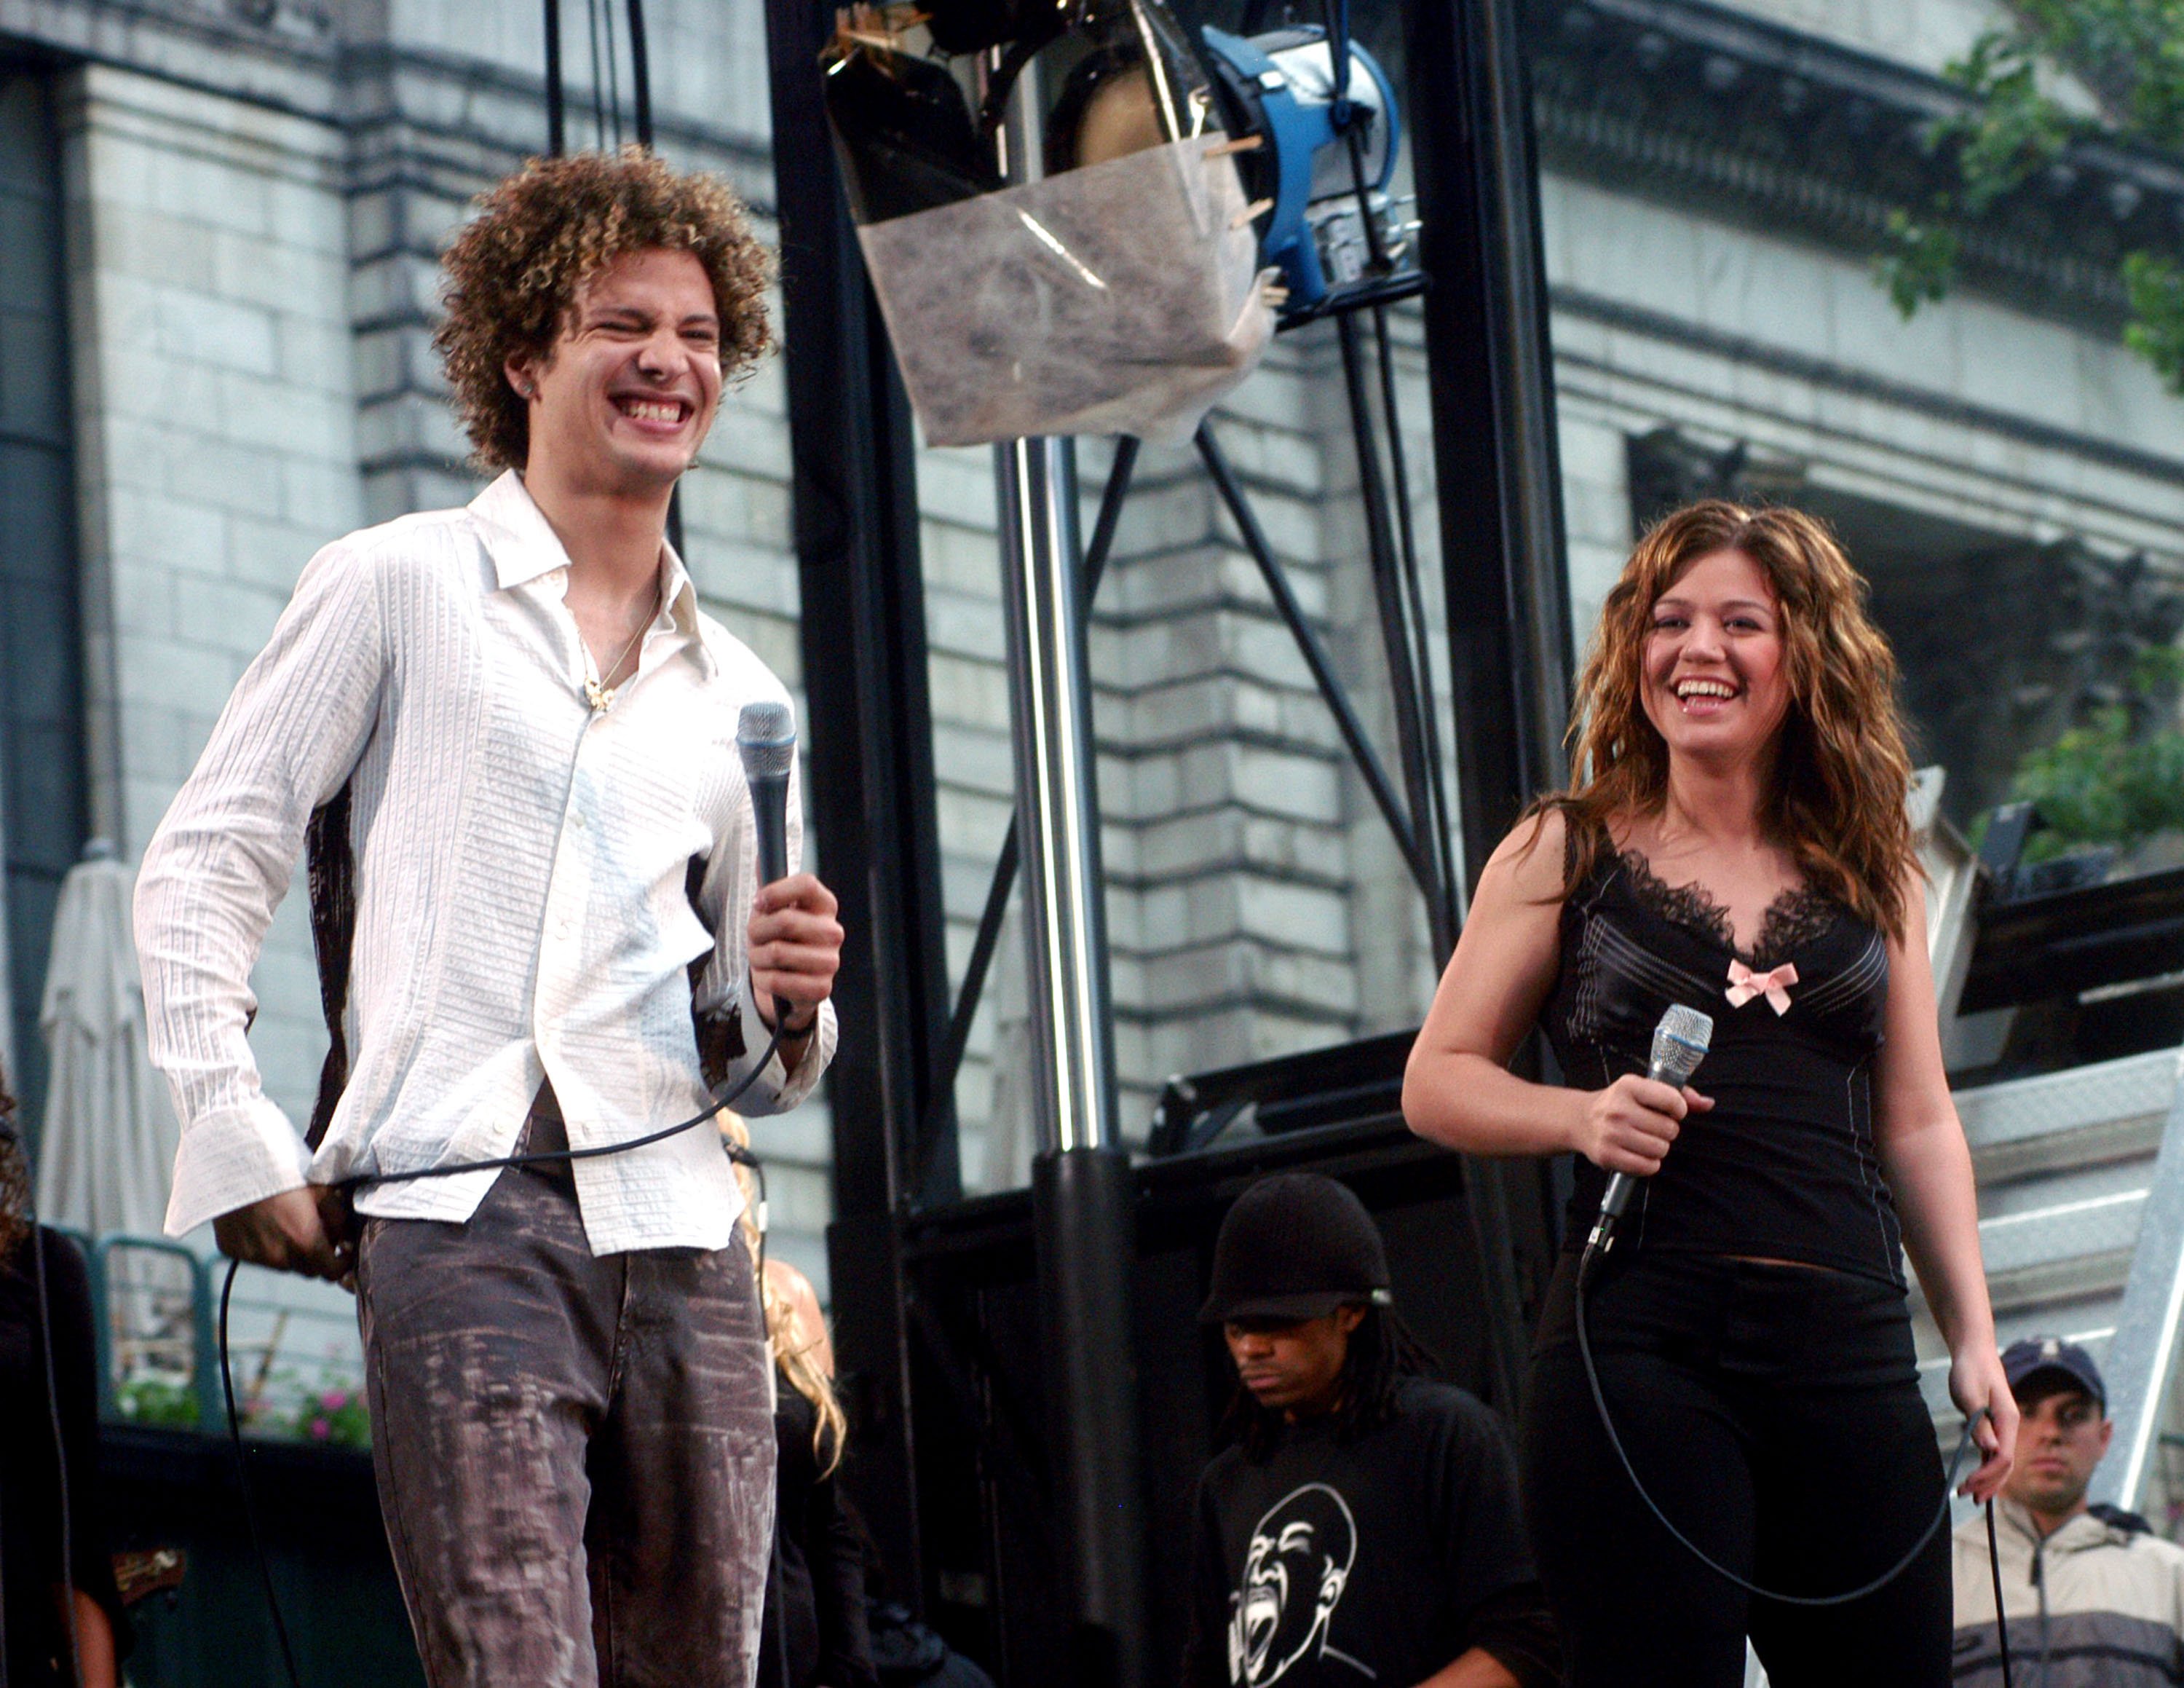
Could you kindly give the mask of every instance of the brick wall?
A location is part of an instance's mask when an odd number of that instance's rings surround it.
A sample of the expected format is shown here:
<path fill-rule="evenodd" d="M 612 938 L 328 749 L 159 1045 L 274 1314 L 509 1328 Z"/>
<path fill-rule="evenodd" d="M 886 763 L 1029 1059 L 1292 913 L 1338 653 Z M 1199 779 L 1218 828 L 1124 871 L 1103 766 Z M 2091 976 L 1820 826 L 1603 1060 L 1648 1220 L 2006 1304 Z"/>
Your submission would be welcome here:
<path fill-rule="evenodd" d="M 329 126 L 117 69 L 93 64 L 66 79 L 62 109 L 79 439 L 81 558 L 112 618 L 92 679 L 95 710 L 114 724 L 100 767 L 99 818 L 134 860 L 202 747 L 233 683 L 269 634 L 304 560 L 360 518 L 340 132 Z M 270 1093 L 299 1117 L 307 1116 L 323 1047 L 306 922 L 299 897 L 281 908 L 254 979 L 261 1006 L 253 1035 Z"/>

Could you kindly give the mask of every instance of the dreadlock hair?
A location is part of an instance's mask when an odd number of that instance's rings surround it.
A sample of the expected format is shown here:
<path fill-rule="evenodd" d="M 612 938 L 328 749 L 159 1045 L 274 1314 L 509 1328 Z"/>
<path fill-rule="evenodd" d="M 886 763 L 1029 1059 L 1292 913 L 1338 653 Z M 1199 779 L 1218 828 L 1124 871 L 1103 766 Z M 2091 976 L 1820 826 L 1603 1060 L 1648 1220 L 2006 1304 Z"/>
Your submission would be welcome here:
<path fill-rule="evenodd" d="M 19 1132 L 16 1100 L 6 1087 L 5 1071 L 0 1071 L 0 1270 L 8 1266 L 30 1231 L 32 1199 L 29 1165 Z"/>
<path fill-rule="evenodd" d="M 1418 1343 L 1393 1309 L 1366 1303 L 1362 1319 L 1349 1336 L 1344 1362 L 1338 1375 L 1339 1400 L 1332 1417 L 1333 1435 L 1338 1445 L 1350 1445 L 1395 1416 L 1397 1388 L 1405 1378 L 1434 1376 L 1441 1369 L 1434 1356 Z M 1263 1406 L 1240 1379 L 1216 1433 L 1216 1446 L 1238 1444 L 1250 1462 L 1261 1464 L 1272 1456 L 1281 1439 L 1287 1422 L 1281 1410 Z"/>

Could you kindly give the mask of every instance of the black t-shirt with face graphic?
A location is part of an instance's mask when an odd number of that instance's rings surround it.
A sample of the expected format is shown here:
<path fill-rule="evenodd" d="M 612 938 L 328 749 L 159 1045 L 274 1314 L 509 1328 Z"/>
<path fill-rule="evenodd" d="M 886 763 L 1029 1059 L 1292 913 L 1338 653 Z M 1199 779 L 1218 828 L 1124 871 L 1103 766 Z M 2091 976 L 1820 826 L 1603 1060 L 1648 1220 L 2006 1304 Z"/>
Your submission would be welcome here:
<path fill-rule="evenodd" d="M 1529 1687 L 1558 1681 L 1552 1631 L 1522 1530 L 1514 1463 L 1500 1423 L 1474 1397 L 1446 1385 L 1412 1378 L 1401 1384 L 1394 1417 L 1347 1445 L 1337 1443 L 1328 1420 L 1291 1426 L 1263 1463 L 1231 1446 L 1212 1461 L 1200 1483 L 1191 1625 L 1184 1688 L 1412 1688 L 1474 1646 L 1484 1647 Z"/>

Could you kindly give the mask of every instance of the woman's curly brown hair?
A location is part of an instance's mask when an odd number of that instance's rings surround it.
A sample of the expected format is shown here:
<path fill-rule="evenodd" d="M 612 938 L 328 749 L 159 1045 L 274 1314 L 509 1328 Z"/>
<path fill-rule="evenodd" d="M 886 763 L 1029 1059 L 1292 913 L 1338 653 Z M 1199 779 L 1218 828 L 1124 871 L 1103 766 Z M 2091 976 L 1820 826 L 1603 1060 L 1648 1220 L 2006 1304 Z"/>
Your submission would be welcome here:
<path fill-rule="evenodd" d="M 1535 808 L 1562 809 L 1574 835 L 1565 895 L 1575 893 L 1607 842 L 1611 819 L 1658 812 L 1667 795 L 1669 749 L 1641 705 L 1643 668 L 1655 601 L 1696 562 L 1728 550 L 1748 556 L 1767 578 L 1779 605 L 1791 704 L 1781 729 L 1768 821 L 1770 833 L 1794 858 L 1807 882 L 1900 941 L 1905 933 L 1905 892 L 1917 864 L 1907 804 L 1911 764 L 1896 697 L 1897 666 L 1887 641 L 1865 613 L 1867 588 L 1824 523 L 1791 508 L 1749 509 L 1713 499 L 1671 512 L 1642 538 L 1607 600 L 1580 679 L 1569 741 L 1577 783 Z"/>
<path fill-rule="evenodd" d="M 459 232 L 443 258 L 445 316 L 433 338 L 478 463 L 488 471 L 523 467 L 528 450 L 527 409 L 505 378 L 508 361 L 544 362 L 582 286 L 616 260 L 638 249 L 687 251 L 697 257 L 709 275 L 721 321 L 720 353 L 725 380 L 744 374 L 773 344 L 763 296 L 773 274 L 771 256 L 749 230 L 744 208 L 725 183 L 700 173 L 678 174 L 650 154 L 630 146 L 614 154 L 588 153 L 532 159 L 476 201 L 480 214 Z"/>

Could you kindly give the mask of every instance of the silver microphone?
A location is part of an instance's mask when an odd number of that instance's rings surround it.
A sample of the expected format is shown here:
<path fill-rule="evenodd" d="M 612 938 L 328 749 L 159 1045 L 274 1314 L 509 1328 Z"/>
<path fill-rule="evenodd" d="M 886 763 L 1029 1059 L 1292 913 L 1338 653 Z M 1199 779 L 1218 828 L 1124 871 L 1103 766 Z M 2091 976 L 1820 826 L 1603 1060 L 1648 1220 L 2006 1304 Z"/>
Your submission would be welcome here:
<path fill-rule="evenodd" d="M 787 876 L 786 795 L 796 743 L 794 714 L 788 705 L 769 700 L 744 704 L 739 714 L 737 741 L 753 804 L 755 841 L 759 885 L 769 885 Z"/>
<path fill-rule="evenodd" d="M 1714 1023 L 1709 1015 L 1681 1004 L 1673 1004 L 1665 1011 L 1653 1035 L 1648 1077 L 1680 1089 L 1691 1079 L 1708 1054 Z M 1612 1176 L 1602 1199 L 1599 1216 L 1585 1245 L 1587 1259 L 1611 1249 L 1615 1224 L 1624 1211 L 1636 1182 L 1631 1176 L 1619 1171 Z"/>

